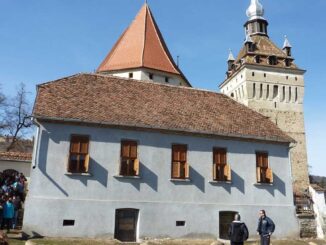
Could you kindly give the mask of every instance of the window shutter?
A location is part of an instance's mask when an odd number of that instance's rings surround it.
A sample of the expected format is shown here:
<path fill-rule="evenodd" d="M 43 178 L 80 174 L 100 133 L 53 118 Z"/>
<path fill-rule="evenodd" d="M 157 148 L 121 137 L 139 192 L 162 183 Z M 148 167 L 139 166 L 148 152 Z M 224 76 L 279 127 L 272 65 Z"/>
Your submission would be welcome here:
<path fill-rule="evenodd" d="M 186 159 L 187 153 L 187 147 L 186 146 L 182 146 L 181 148 L 180 146 L 180 161 L 185 161 L 183 162 L 187 161 L 187 157 Z"/>
<path fill-rule="evenodd" d="M 139 159 L 135 159 L 134 162 L 134 167 L 133 165 L 134 171 L 136 174 L 136 176 L 139 176 Z"/>
<path fill-rule="evenodd" d="M 71 172 L 70 159 L 70 154 L 68 154 L 67 159 L 67 172 Z"/>
<path fill-rule="evenodd" d="M 85 163 L 84 161 L 85 167 L 84 165 L 85 169 L 85 172 L 88 173 L 89 171 L 89 160 L 90 158 L 88 153 L 85 157 Z"/>
<path fill-rule="evenodd" d="M 213 180 L 216 180 L 217 178 L 217 167 L 216 163 L 213 163 Z"/>
<path fill-rule="evenodd" d="M 266 176 L 269 181 L 269 183 L 273 183 L 273 172 L 271 168 L 268 168 L 266 172 Z"/>
<path fill-rule="evenodd" d="M 172 161 L 175 162 L 180 161 L 180 151 L 178 146 L 173 146 L 172 149 Z"/>
<path fill-rule="evenodd" d="M 79 138 L 80 144 L 80 153 L 87 154 L 88 154 L 88 151 L 89 141 L 88 137 L 81 137 Z"/>
<path fill-rule="evenodd" d="M 136 159 L 137 157 L 137 143 L 135 142 L 131 142 L 130 145 L 130 158 Z"/>
<path fill-rule="evenodd" d="M 261 181 L 261 168 L 259 167 L 257 167 L 256 170 L 257 182 L 260 183 Z"/>
<path fill-rule="evenodd" d="M 180 163 L 178 162 L 172 162 L 172 178 L 179 178 L 180 176 Z"/>
<path fill-rule="evenodd" d="M 80 145 L 79 140 L 78 142 L 76 138 L 72 138 L 71 143 L 70 152 L 75 153 L 79 153 L 80 151 Z"/>
<path fill-rule="evenodd" d="M 226 166 L 225 164 L 224 170 L 224 174 L 226 181 L 230 181 L 232 180 L 231 173 L 231 168 L 229 164 L 227 164 Z"/>
<path fill-rule="evenodd" d="M 129 149 L 129 144 L 125 143 L 127 142 L 122 142 L 121 145 L 121 156 L 124 157 L 129 157 L 129 151 L 130 147 Z"/>
<path fill-rule="evenodd" d="M 185 163 L 185 178 L 189 178 L 189 164 L 187 163 Z"/>

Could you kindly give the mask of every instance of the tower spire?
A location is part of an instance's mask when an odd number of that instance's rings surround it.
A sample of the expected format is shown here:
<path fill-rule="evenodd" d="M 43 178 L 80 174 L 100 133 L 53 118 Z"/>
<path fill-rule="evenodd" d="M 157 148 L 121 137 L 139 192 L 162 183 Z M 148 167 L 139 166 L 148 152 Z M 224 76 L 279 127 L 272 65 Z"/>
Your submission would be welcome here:
<path fill-rule="evenodd" d="M 259 1 L 260 0 L 251 0 L 250 6 L 248 8 L 246 12 L 247 15 L 249 19 L 248 20 L 245 25 L 246 30 L 244 31 L 250 35 L 254 35 L 256 34 L 261 35 L 268 36 L 267 31 L 267 29 L 268 23 L 264 17 L 264 9 L 262 5 Z"/>

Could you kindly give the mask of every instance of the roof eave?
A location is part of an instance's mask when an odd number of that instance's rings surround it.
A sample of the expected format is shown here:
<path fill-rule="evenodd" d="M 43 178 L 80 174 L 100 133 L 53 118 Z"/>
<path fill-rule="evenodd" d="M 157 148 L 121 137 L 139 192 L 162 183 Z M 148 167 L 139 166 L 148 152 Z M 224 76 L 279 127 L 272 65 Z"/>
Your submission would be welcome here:
<path fill-rule="evenodd" d="M 248 135 L 244 135 L 227 133 L 218 133 L 203 131 L 194 131 L 185 129 L 167 128 L 160 127 L 160 128 L 151 126 L 141 125 L 122 124 L 106 122 L 100 122 L 84 120 L 80 119 L 64 118 L 50 117 L 38 115 L 33 115 L 39 122 L 41 121 L 58 123 L 79 124 L 92 125 L 96 125 L 106 127 L 126 128 L 131 129 L 138 129 L 156 131 L 161 131 L 173 133 L 179 133 L 190 134 L 210 136 L 215 136 L 234 139 L 239 139 L 247 141 L 250 140 L 268 142 L 270 143 L 285 144 L 289 145 L 296 142 L 293 139 L 289 137 L 286 139 L 285 137 L 282 139 L 278 137 L 273 138 Z"/>

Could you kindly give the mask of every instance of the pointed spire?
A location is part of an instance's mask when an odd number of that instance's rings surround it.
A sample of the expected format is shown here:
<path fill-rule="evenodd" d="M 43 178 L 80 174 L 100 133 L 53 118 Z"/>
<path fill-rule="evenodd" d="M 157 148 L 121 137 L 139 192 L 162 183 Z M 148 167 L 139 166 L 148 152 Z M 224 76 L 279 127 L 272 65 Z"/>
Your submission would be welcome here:
<path fill-rule="evenodd" d="M 259 1 L 260 0 L 251 0 L 251 3 L 249 7 L 246 12 L 247 16 L 248 16 L 249 20 L 260 19 L 265 19 L 263 18 L 264 14 L 264 9 L 262 5 Z"/>
<path fill-rule="evenodd" d="M 231 49 L 229 49 L 229 54 L 227 62 L 228 61 L 235 61 L 235 58 L 234 57 Z"/>
<path fill-rule="evenodd" d="M 286 35 L 283 37 L 285 38 L 283 46 L 283 49 L 288 48 L 292 48 L 292 46 L 289 41 Z"/>
<path fill-rule="evenodd" d="M 175 63 L 166 45 L 164 40 L 147 3 L 146 0 L 141 9 L 131 24 L 122 35 L 97 70 L 99 72 L 104 72 L 115 71 L 138 68 L 148 68 L 183 76 L 182 73 Z"/>

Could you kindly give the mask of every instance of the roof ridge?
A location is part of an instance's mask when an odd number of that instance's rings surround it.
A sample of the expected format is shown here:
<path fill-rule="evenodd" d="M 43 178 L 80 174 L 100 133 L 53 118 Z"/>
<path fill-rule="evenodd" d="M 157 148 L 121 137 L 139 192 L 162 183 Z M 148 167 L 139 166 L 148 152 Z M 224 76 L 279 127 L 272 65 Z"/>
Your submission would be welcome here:
<path fill-rule="evenodd" d="M 143 44 L 141 56 L 141 65 L 144 66 L 144 61 L 145 45 L 146 39 L 147 27 L 146 22 L 147 24 L 147 16 L 148 12 L 147 14 L 149 8 L 148 7 L 147 3 L 145 1 L 145 5 L 144 3 L 146 9 L 145 10 L 145 14 L 144 19 L 145 17 L 144 23 L 145 23 L 143 39 Z"/>

